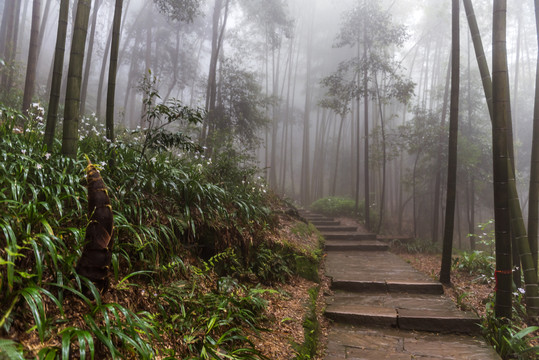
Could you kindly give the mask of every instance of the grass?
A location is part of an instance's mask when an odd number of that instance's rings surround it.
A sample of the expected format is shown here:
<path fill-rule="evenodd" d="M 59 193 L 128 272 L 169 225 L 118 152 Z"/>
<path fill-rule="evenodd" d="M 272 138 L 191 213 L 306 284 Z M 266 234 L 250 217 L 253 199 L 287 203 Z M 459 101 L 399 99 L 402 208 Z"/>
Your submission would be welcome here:
<path fill-rule="evenodd" d="M 59 141 L 50 150 L 42 147 L 43 124 L 6 107 L 0 107 L 0 233 L 0 337 L 18 340 L 2 340 L 2 355 L 13 359 L 30 356 L 45 359 L 77 357 L 81 358 L 197 358 L 264 359 L 245 335 L 245 328 L 256 329 L 263 317 L 264 293 L 270 291 L 254 284 L 284 281 L 297 270 L 295 255 L 305 256 L 294 248 L 283 248 L 265 240 L 278 224 L 272 209 L 274 199 L 246 155 L 227 148 L 209 158 L 188 138 L 189 122 L 185 120 L 184 132 L 165 148 L 150 143 L 162 138 L 155 129 L 119 132 L 118 141 L 112 145 L 104 139 L 102 126 L 93 119 L 83 119 L 81 123 L 82 134 L 77 159 L 70 159 L 59 155 Z M 114 221 L 110 290 L 102 294 L 86 279 L 77 274 L 75 265 L 81 254 L 88 222 L 83 153 L 98 165 L 111 197 Z"/>

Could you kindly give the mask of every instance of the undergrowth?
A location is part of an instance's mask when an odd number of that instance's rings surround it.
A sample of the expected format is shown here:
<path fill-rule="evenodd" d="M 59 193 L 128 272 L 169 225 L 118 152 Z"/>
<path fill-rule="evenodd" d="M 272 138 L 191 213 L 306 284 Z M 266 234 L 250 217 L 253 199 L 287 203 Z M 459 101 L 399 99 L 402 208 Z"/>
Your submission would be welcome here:
<path fill-rule="evenodd" d="M 289 275 L 296 272 L 294 251 L 279 249 L 263 240 L 277 222 L 271 210 L 273 199 L 248 158 L 230 147 L 207 158 L 200 147 L 188 136 L 192 120 L 164 111 L 154 113 L 154 122 L 180 122 L 182 132 L 160 133 L 162 127 L 125 131 L 114 144 L 107 141 L 97 119 L 83 119 L 79 154 L 75 160 L 58 155 L 60 146 L 57 140 L 52 150 L 42 147 L 43 123 L 2 106 L 0 117 L 0 299 L 0 355 L 13 359 L 32 356 L 42 359 L 67 358 L 120 358 L 207 359 L 211 358 L 248 359 L 264 358 L 245 335 L 243 328 L 256 328 L 263 315 L 265 289 L 254 284 L 286 280 Z M 110 292 L 102 294 L 86 279 L 76 274 L 75 265 L 84 245 L 85 229 L 88 222 L 83 153 L 100 166 L 100 172 L 109 191 L 114 219 Z M 172 107 L 186 116 L 196 116 L 179 106 Z"/>
<path fill-rule="evenodd" d="M 309 289 L 309 301 L 307 305 L 307 311 L 303 321 L 304 335 L 304 340 L 302 344 L 292 344 L 297 354 L 294 360 L 305 360 L 314 358 L 317 351 L 320 331 L 320 325 L 318 321 L 316 310 L 318 296 L 320 288 L 319 285 Z"/>

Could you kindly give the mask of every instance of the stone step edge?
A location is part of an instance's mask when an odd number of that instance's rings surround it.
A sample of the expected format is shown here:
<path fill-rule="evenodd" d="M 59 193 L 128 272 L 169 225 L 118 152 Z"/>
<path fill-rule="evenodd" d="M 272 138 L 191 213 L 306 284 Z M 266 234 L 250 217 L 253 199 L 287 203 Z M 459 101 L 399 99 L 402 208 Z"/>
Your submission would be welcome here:
<path fill-rule="evenodd" d="M 382 251 L 386 251 L 389 249 L 389 245 L 378 242 L 374 242 L 368 243 L 364 242 L 356 243 L 358 242 L 338 243 L 333 243 L 326 241 L 324 246 L 324 250 L 327 251 L 375 251 L 377 252 Z"/>
<path fill-rule="evenodd" d="M 325 314 L 326 318 L 340 323 L 344 323 L 354 325 L 366 325 L 380 327 L 391 327 L 406 330 L 451 333 L 460 333 L 477 334 L 481 331 L 480 324 L 480 319 L 474 316 L 469 316 L 463 315 L 462 317 L 437 315 L 437 311 L 400 309 L 382 308 L 377 308 L 367 309 L 363 312 L 326 309 Z"/>
<path fill-rule="evenodd" d="M 431 283 L 427 282 L 414 282 L 382 281 L 369 281 L 347 280 L 338 280 L 332 279 L 331 284 L 331 289 L 336 290 L 343 290 L 353 292 L 375 292 L 398 293 L 407 293 L 437 295 L 442 295 L 444 291 L 442 284 L 435 282 Z"/>
<path fill-rule="evenodd" d="M 353 233 L 357 231 L 358 227 L 356 226 L 349 226 L 339 225 L 335 226 L 327 225 L 329 226 L 322 225 L 318 225 L 320 226 L 316 226 L 318 230 L 319 231 L 323 233 L 325 232 L 330 233 L 334 233 L 346 232 Z"/>
<path fill-rule="evenodd" d="M 324 232 L 322 231 L 321 233 L 327 241 L 328 240 L 342 240 L 346 241 L 361 240 L 377 240 L 377 238 L 375 234 L 363 234 L 359 233 L 341 232 Z"/>
<path fill-rule="evenodd" d="M 338 221 L 331 221 L 333 220 L 328 221 L 324 220 L 313 220 L 309 221 L 316 227 L 323 226 L 340 226 L 341 223 Z"/>

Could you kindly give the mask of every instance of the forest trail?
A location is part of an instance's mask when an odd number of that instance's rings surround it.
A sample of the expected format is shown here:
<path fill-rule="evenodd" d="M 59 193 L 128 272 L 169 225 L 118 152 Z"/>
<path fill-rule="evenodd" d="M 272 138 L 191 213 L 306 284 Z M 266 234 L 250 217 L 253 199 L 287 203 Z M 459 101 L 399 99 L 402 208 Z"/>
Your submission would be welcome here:
<path fill-rule="evenodd" d="M 329 329 L 326 360 L 347 359 L 415 359 L 419 358 L 452 359 L 501 359 L 494 350 L 480 337 L 478 324 L 479 319 L 473 314 L 459 310 L 450 298 L 445 296 L 441 284 L 416 270 L 404 260 L 389 251 L 388 245 L 374 234 L 368 232 L 359 224 L 345 223 L 306 211 L 303 216 L 314 224 L 325 237 L 326 275 L 331 278 L 332 295 L 326 297 L 327 307 L 324 315 L 333 321 Z"/>

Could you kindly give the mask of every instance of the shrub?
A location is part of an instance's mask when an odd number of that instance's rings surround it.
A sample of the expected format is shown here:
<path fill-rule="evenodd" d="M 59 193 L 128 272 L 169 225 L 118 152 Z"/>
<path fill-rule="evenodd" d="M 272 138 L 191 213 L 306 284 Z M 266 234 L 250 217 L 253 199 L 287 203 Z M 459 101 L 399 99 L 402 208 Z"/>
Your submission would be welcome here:
<path fill-rule="evenodd" d="M 320 213 L 329 216 L 346 216 L 355 217 L 358 215 L 355 209 L 355 201 L 351 199 L 347 198 L 337 197 L 325 197 L 317 200 L 311 204 L 310 209 L 314 212 Z M 359 213 L 363 215 L 363 204 L 360 205 Z"/>

